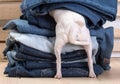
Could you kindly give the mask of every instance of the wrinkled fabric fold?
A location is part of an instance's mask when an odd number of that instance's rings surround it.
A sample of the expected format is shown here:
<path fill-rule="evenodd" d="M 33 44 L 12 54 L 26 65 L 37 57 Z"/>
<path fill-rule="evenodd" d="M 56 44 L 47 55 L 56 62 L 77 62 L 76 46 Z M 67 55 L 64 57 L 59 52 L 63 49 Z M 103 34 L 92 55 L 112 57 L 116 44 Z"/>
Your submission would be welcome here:
<path fill-rule="evenodd" d="M 24 65 L 17 63 L 16 62 L 16 66 L 12 67 L 8 66 L 5 72 L 3 73 L 8 74 L 9 77 L 53 77 L 55 75 L 56 69 L 54 68 L 38 69 L 33 69 L 29 70 L 22 66 Z M 88 77 L 88 68 L 86 67 L 82 67 L 80 68 L 62 68 L 62 71 L 63 77 Z M 103 69 L 98 65 L 94 65 L 94 70 L 96 75 L 98 75 L 102 73 L 103 71 Z"/>
<path fill-rule="evenodd" d="M 35 0 L 28 1 L 30 0 L 24 0 L 22 4 L 21 5 L 21 10 L 23 14 L 24 15 L 26 16 L 29 23 L 32 24 L 36 25 L 40 27 L 43 27 L 50 30 L 54 30 L 55 28 L 55 24 L 56 24 L 55 22 L 48 13 L 49 11 L 57 9 L 66 9 L 71 10 L 78 13 L 83 14 L 81 15 L 85 16 L 86 22 L 86 26 L 87 24 L 88 28 L 94 28 L 99 25 L 100 26 L 102 26 L 106 21 L 107 20 L 111 20 L 111 21 L 115 20 L 117 11 L 117 0 L 112 1 L 106 0 L 107 1 L 101 0 L 85 0 L 87 1 L 81 0 L 56 0 L 58 1 L 54 0 L 49 1 L 47 0 L 39 0 L 33 1 Z M 48 19 L 49 17 L 49 21 Z"/>
<path fill-rule="evenodd" d="M 30 47 L 41 51 L 50 53 L 54 53 L 54 47 L 55 39 L 57 38 L 53 37 L 49 37 L 49 38 L 44 36 L 29 34 L 18 33 L 18 32 L 13 30 L 13 31 L 10 32 L 9 37 L 15 40 L 16 41 L 17 41 L 25 45 Z M 84 48 L 83 47 L 79 45 L 80 46 L 76 45 L 74 45 L 69 43 L 67 44 L 63 47 L 63 48 L 61 53 L 72 52 L 73 51 L 80 50 L 84 50 Z M 91 36 L 91 40 L 93 45 L 92 46 L 93 55 L 95 55 L 97 53 L 98 49 L 98 44 L 95 36 Z"/>
<path fill-rule="evenodd" d="M 52 61 L 52 62 L 56 60 L 56 58 L 54 54 L 47 53 L 36 50 L 28 47 L 22 44 L 19 44 L 15 43 L 15 46 L 13 48 L 14 50 L 13 51 L 9 51 L 9 49 L 5 51 L 7 52 L 3 53 L 6 55 L 12 55 L 12 57 L 16 57 L 13 59 L 19 59 L 17 60 L 18 62 L 20 58 L 20 60 L 27 61 L 27 60 L 34 61 Z M 83 50 L 77 50 L 79 51 L 74 51 L 69 53 L 63 54 L 61 54 L 62 61 L 73 61 L 78 60 L 85 61 L 86 60 L 87 61 L 86 57 L 87 58 L 86 52 Z M 94 62 L 95 64 L 95 59 Z M 30 52 L 32 53 L 29 53 Z"/>
<path fill-rule="evenodd" d="M 41 12 L 43 13 L 43 12 L 48 10 L 51 6 L 53 4 L 58 4 L 56 5 L 60 4 L 64 4 L 66 3 L 71 4 L 71 7 L 68 8 L 69 10 L 72 6 L 72 4 L 78 4 L 83 6 L 89 9 L 90 10 L 92 10 L 104 15 L 108 16 L 108 19 L 114 20 L 116 18 L 117 6 L 117 0 L 112 1 L 106 0 L 73 0 L 75 1 L 71 0 L 34 0 L 36 1 L 32 0 L 30 1 L 28 0 L 24 0 L 21 5 L 21 9 L 24 13 L 26 11 L 24 10 L 29 10 L 34 8 L 38 6 L 42 6 L 41 5 L 43 6 L 39 9 L 43 10 L 45 6 L 46 8 L 47 9 Z M 79 9 L 77 8 L 73 10 Z M 49 8 L 47 7 L 48 5 L 49 7 Z M 61 7 L 62 9 L 62 6 Z"/>
<path fill-rule="evenodd" d="M 4 30 L 16 29 L 19 33 L 26 33 L 38 35 L 46 36 L 51 37 L 55 36 L 55 32 L 53 31 L 42 28 L 38 27 L 34 25 L 28 24 L 28 21 L 27 20 L 15 19 L 16 20 L 11 20 L 3 27 L 3 31 Z"/>

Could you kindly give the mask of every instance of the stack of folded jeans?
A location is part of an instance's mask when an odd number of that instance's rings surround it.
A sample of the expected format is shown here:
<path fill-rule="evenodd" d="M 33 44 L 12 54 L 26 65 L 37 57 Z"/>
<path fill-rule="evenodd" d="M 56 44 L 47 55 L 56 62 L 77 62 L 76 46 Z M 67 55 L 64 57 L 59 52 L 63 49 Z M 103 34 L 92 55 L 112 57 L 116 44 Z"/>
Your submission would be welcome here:
<path fill-rule="evenodd" d="M 89 28 L 91 36 L 92 42 L 92 57 L 94 64 L 94 70 L 96 75 L 102 74 L 101 73 L 105 70 L 109 70 L 110 68 L 110 58 L 113 46 L 113 28 L 111 27 L 105 29 L 101 26 L 107 21 L 105 20 L 111 20 L 111 21 L 115 20 L 116 14 L 116 4 L 117 4 L 116 0 L 112 2 L 100 0 L 85 0 L 87 1 L 79 0 L 28 0 L 24 0 L 21 5 L 21 10 L 23 14 L 19 19 L 12 20 L 7 23 L 3 28 L 3 30 L 10 30 L 8 37 L 6 41 L 6 47 L 3 53 L 8 59 L 8 64 L 6 68 L 4 73 L 9 75 L 7 76 L 12 77 L 52 77 L 55 75 L 56 71 L 56 57 L 54 53 L 55 31 L 55 26 L 56 24 L 53 18 L 49 15 L 49 11 L 56 9 L 61 9 L 59 8 L 71 10 L 77 12 L 81 14 L 85 17 L 86 22 L 86 26 Z M 81 46 L 74 45 L 70 44 L 66 44 L 62 50 L 61 56 L 62 60 L 62 71 L 63 77 L 87 77 L 89 72 L 88 68 L 87 59 L 87 55 L 83 47 Z M 110 8 L 114 10 L 111 10 L 106 8 Z M 107 7 L 103 8 L 103 5 Z"/>

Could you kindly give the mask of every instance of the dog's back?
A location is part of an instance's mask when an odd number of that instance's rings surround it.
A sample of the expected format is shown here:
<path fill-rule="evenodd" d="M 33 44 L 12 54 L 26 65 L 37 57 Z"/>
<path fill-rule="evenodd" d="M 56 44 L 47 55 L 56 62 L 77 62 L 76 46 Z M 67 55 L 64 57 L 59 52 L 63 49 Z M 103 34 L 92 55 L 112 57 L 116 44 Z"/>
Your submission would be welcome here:
<path fill-rule="evenodd" d="M 54 18 L 57 23 L 56 28 L 56 37 L 58 37 L 58 38 L 62 37 L 63 40 L 67 42 L 70 42 L 71 44 L 71 39 L 78 40 L 85 41 L 91 38 L 87 37 L 89 36 L 89 30 L 86 28 L 85 23 L 84 17 L 81 15 L 72 11 L 59 9 L 57 10 L 55 10 L 50 13 Z"/>

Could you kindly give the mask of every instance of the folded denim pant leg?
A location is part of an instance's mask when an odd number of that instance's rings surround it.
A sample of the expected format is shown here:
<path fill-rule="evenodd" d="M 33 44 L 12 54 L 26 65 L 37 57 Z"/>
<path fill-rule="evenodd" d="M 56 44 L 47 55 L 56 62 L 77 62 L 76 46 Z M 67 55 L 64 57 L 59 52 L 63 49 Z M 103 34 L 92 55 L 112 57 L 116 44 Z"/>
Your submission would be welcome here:
<path fill-rule="evenodd" d="M 22 53 L 18 52 L 15 57 L 18 59 L 21 59 L 25 61 L 29 60 L 30 61 L 42 61 L 53 62 L 57 61 L 54 59 L 49 59 L 40 57 L 42 58 L 38 57 L 36 57 Z M 83 54 L 81 54 L 76 56 L 75 57 L 66 59 L 62 59 L 63 62 L 67 62 L 72 61 L 81 60 L 82 62 L 86 62 L 87 60 L 86 56 L 85 59 L 84 56 L 85 56 L 87 55 L 85 54 L 81 55 Z M 82 57 L 82 56 L 83 56 L 83 57 Z"/>
<path fill-rule="evenodd" d="M 24 13 L 25 11 L 26 10 L 32 7 L 33 8 L 39 5 L 43 4 L 48 4 L 53 5 L 49 3 L 55 3 L 55 4 L 59 3 L 63 3 L 64 5 L 65 1 L 67 3 L 68 2 L 69 3 L 73 3 L 83 5 L 86 7 L 87 7 L 91 10 L 96 10 L 96 12 L 102 13 L 101 12 L 107 16 L 109 16 L 109 19 L 111 16 L 112 20 L 114 16 L 115 18 L 116 13 L 117 5 L 116 7 L 117 3 L 117 0 L 116 0 L 109 2 L 109 0 L 102 1 L 100 0 L 89 0 L 85 1 L 81 0 L 73 0 L 75 1 L 71 0 L 53 0 L 47 1 L 49 0 L 43 0 L 39 1 L 39 0 L 34 1 L 34 0 L 30 2 L 29 0 L 25 0 L 22 5 L 24 6 L 21 6 L 21 7 Z M 78 9 L 80 8 L 77 8 L 74 10 Z M 45 11 L 48 9 L 43 10 Z M 51 7 L 50 5 L 49 9 Z M 43 5 L 45 6 L 47 5 Z"/>
<path fill-rule="evenodd" d="M 51 53 L 43 52 L 39 50 L 34 49 L 24 45 L 25 44 L 20 44 L 20 46 L 19 51 L 28 55 L 32 55 L 32 56 L 45 58 L 50 59 L 56 59 L 55 55 Z M 86 52 L 83 50 L 78 50 L 70 52 L 62 54 L 61 53 L 62 57 L 61 55 L 62 59 L 66 59 L 67 57 L 67 59 L 72 58 L 76 56 L 77 56 L 85 54 L 86 55 Z M 86 56 L 83 56 L 85 59 Z M 46 55 L 46 56 L 45 57 L 45 55 Z M 81 56 L 81 57 L 82 57 L 82 56 Z"/>
<path fill-rule="evenodd" d="M 13 29 L 17 29 L 18 32 L 22 33 L 26 33 L 39 35 L 46 36 L 50 37 L 55 36 L 55 32 L 50 30 L 48 30 L 44 28 L 39 27 L 32 25 L 28 24 L 28 21 L 24 20 L 17 19 L 13 20 L 10 20 L 3 28 L 3 30 Z"/>
<path fill-rule="evenodd" d="M 56 69 L 54 68 L 40 69 L 36 69 L 28 70 L 24 68 L 21 64 L 16 64 L 16 66 L 12 67 L 11 68 L 8 73 L 8 76 L 11 77 L 53 77 L 55 75 L 56 71 Z M 79 68 L 62 68 L 62 71 L 63 77 L 84 77 L 88 76 L 88 68 L 86 67 L 83 67 Z M 98 65 L 94 65 L 94 70 L 96 74 L 97 75 L 101 74 L 103 71 L 103 69 Z"/>
<path fill-rule="evenodd" d="M 109 62 L 110 60 L 113 47 L 113 41 L 114 37 L 113 32 L 113 27 L 109 27 L 105 29 L 104 28 L 96 29 L 97 30 L 91 29 L 91 35 L 96 35 L 97 37 L 98 42 L 99 44 L 99 48 L 100 49 L 97 51 L 101 53 L 96 56 L 97 59 L 96 60 L 97 64 L 101 65 L 105 70 L 109 70 L 110 68 L 110 61 L 109 63 L 105 63 L 104 59 L 105 60 L 106 58 Z"/>
<path fill-rule="evenodd" d="M 34 56 L 26 54 L 23 53 L 19 51 L 19 53 L 17 49 L 16 51 L 14 50 L 10 51 L 8 51 L 7 54 L 8 60 L 11 65 L 15 65 L 13 64 L 17 61 L 28 61 L 26 60 L 33 61 L 42 61 L 51 62 L 55 62 L 56 58 L 53 54 L 53 56 L 50 57 L 52 58 L 46 58 L 47 54 L 44 53 L 42 54 L 39 53 L 40 56 Z M 82 62 L 86 62 L 87 61 L 86 56 L 87 58 L 85 51 L 81 51 L 83 50 L 79 51 L 74 51 L 70 53 L 65 53 L 67 54 L 62 55 L 62 60 L 63 62 L 67 62 L 79 60 Z"/>
<path fill-rule="evenodd" d="M 16 54 L 20 54 L 18 53 L 23 54 L 29 57 L 31 56 L 35 58 L 44 58 L 42 59 L 46 58 L 44 59 L 50 59 L 55 60 L 56 58 L 54 54 L 44 52 L 31 48 L 24 45 L 20 43 L 19 43 L 17 47 L 16 45 L 16 49 L 19 49 L 15 51 L 20 51 Z M 86 54 L 87 53 L 83 50 L 77 50 L 79 51 L 75 51 L 67 53 L 61 55 L 62 59 L 66 59 L 65 60 L 72 58 L 72 59 L 77 58 L 82 59 L 87 57 Z M 20 57 L 20 55 L 15 55 L 18 57 Z"/>
<path fill-rule="evenodd" d="M 7 58 L 10 66 L 15 65 L 16 60 L 13 58 L 16 54 L 16 52 L 14 51 L 8 51 L 6 55 L 7 55 Z"/>
<path fill-rule="evenodd" d="M 39 69 L 52 68 L 56 68 L 56 62 L 47 62 L 43 61 L 45 62 L 37 61 L 28 61 L 20 62 L 22 61 L 18 62 L 23 65 L 23 67 L 29 70 L 35 69 Z M 62 68 L 80 68 L 86 66 L 84 67 L 88 66 L 88 63 L 86 62 L 62 62 Z"/>
<path fill-rule="evenodd" d="M 41 17 L 41 16 L 45 16 L 46 17 L 47 13 L 48 15 L 48 10 L 53 10 L 57 8 L 57 9 L 59 8 L 60 10 L 60 8 L 72 10 L 78 12 L 78 13 L 83 12 L 83 15 L 87 17 L 89 17 L 90 21 L 92 19 L 93 21 L 95 18 L 94 19 L 92 18 L 94 17 L 90 18 L 91 16 L 96 14 L 97 15 L 99 16 L 97 17 L 101 19 L 104 18 L 108 20 L 115 20 L 116 16 L 117 8 L 117 0 L 116 0 L 109 2 L 109 0 L 104 1 L 98 0 L 89 0 L 85 1 L 81 0 L 56 0 L 58 1 L 54 0 L 48 1 L 49 0 L 44 0 L 38 1 L 40 0 L 33 1 L 35 0 L 28 1 L 30 0 L 24 0 L 22 4 L 21 5 L 21 9 L 23 14 L 24 14 L 28 17 L 28 21 L 32 24 L 35 24 L 35 21 L 37 25 L 44 26 L 46 26 L 47 19 L 45 17 L 44 19 L 46 19 L 42 21 L 44 21 L 44 25 L 41 25 L 37 23 L 38 21 L 39 23 L 38 16 L 36 19 L 35 15 L 36 17 L 37 15 Z M 90 11 L 94 13 L 92 14 L 88 13 L 90 12 L 85 11 L 84 7 L 85 8 L 89 10 Z M 52 22 L 52 21 L 49 24 L 55 25 Z M 52 26 L 48 25 L 48 27 L 52 28 Z M 100 20 L 95 21 L 97 22 Z M 39 18 L 40 20 L 42 19 L 40 18 Z M 81 7 L 83 6 L 84 8 Z M 39 7 L 39 11 L 38 9 Z"/>
<path fill-rule="evenodd" d="M 30 34 L 26 34 L 20 33 L 16 31 L 12 30 L 14 31 L 11 31 L 9 35 L 9 39 L 13 38 L 14 40 L 23 44 L 27 46 L 35 49 L 38 50 L 45 52 L 52 53 L 54 54 L 54 49 L 55 37 L 48 37 L 50 38 L 43 36 Z M 68 44 L 65 45 L 62 50 L 61 53 L 65 53 L 70 52 L 77 50 L 84 50 L 83 46 L 80 46 L 79 44 L 79 46 L 68 43 Z M 98 45 L 97 40 L 95 36 L 91 36 L 92 44 L 93 55 L 95 55 L 98 49 Z"/>

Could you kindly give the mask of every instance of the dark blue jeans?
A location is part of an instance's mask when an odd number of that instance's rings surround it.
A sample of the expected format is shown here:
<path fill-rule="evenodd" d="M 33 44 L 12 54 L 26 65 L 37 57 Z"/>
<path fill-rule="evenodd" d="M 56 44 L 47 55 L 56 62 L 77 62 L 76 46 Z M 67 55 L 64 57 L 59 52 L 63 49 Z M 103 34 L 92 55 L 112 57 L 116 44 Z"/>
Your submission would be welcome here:
<path fill-rule="evenodd" d="M 114 28 L 110 27 L 106 29 L 104 29 L 102 28 L 94 30 L 95 29 L 92 29 L 90 30 L 92 35 L 96 35 L 97 36 L 98 44 L 99 42 L 99 47 L 98 54 L 96 56 L 96 60 L 97 64 L 101 65 L 105 70 L 109 70 L 110 68 L 110 60 L 113 47 L 113 41 L 114 37 L 113 33 L 113 29 Z"/>
<path fill-rule="evenodd" d="M 29 70 L 22 66 L 24 65 L 17 63 L 15 64 L 17 65 L 10 67 L 11 66 L 7 66 L 5 72 L 3 73 L 8 74 L 9 77 L 53 77 L 54 76 L 56 72 L 56 68 L 52 68 L 40 69 L 35 69 Z M 62 68 L 62 73 L 63 77 L 87 77 L 89 72 L 88 73 L 88 68 L 86 67 L 77 68 L 71 67 L 73 68 Z M 100 75 L 104 70 L 98 65 L 94 65 L 94 70 L 96 75 Z"/>
<path fill-rule="evenodd" d="M 36 69 L 40 69 L 51 68 L 55 68 L 56 66 L 56 62 L 49 62 L 35 61 L 25 61 L 21 62 L 18 63 L 21 63 L 23 66 L 24 67 L 29 70 Z M 62 64 L 62 68 L 79 68 L 88 66 L 88 63 L 86 62 L 69 62 L 71 63 L 67 62 L 63 62 Z"/>
<path fill-rule="evenodd" d="M 49 10 L 54 10 L 56 8 L 61 8 L 66 9 L 73 10 L 79 13 L 82 11 L 83 11 L 85 15 L 85 12 L 87 13 L 85 10 L 84 12 L 84 9 L 79 6 L 82 6 L 93 12 L 98 15 L 99 15 L 99 18 L 104 18 L 110 20 L 114 20 L 116 18 L 117 6 L 117 0 L 112 1 L 106 0 L 85 0 L 87 1 L 81 0 L 73 0 L 75 1 L 71 0 L 34 0 L 36 1 L 32 0 L 31 1 L 27 0 L 24 0 L 22 4 L 21 5 L 21 9 L 23 14 L 29 13 L 28 11 L 30 11 L 30 13 L 34 13 L 33 15 L 40 15 L 38 16 L 46 15 Z M 39 10 L 35 10 L 36 7 L 39 7 Z M 89 15 L 86 17 L 88 17 L 92 15 L 88 13 Z M 77 6 L 74 5 L 79 5 Z"/>
<path fill-rule="evenodd" d="M 55 62 L 55 59 L 50 59 L 39 57 L 35 57 L 31 55 L 29 55 L 22 53 L 18 52 L 15 57 L 19 59 L 23 59 L 25 62 L 26 60 L 33 61 L 44 61 L 51 62 Z M 82 60 L 82 54 L 80 57 L 78 54 L 78 57 L 76 57 L 65 59 L 63 59 L 61 60 L 66 62 L 69 61 L 81 60 L 80 59 Z M 47 56 L 46 54 L 45 56 Z"/>
<path fill-rule="evenodd" d="M 4 54 L 5 56 L 7 52 L 13 50 L 14 50 L 18 53 L 16 53 L 16 58 L 26 60 L 41 61 L 55 61 L 56 60 L 56 56 L 54 54 L 50 53 L 43 52 L 29 47 L 24 45 L 20 43 L 15 42 L 11 42 L 8 38 L 7 44 L 7 48 L 4 50 Z M 68 52 L 70 53 L 61 54 L 61 57 L 63 61 L 73 61 L 71 60 L 75 61 L 73 60 L 78 60 L 82 59 L 87 58 L 86 52 L 83 50 L 76 50 L 78 51 Z"/>
<path fill-rule="evenodd" d="M 34 56 L 40 58 L 40 57 L 43 58 L 50 59 L 54 59 L 52 60 L 56 59 L 55 55 L 50 53 L 43 52 L 29 47 L 22 44 L 18 44 L 20 45 L 19 50 L 21 52 L 28 55 Z M 88 58 L 87 57 L 87 55 L 85 51 L 83 50 L 79 50 L 71 52 L 70 52 L 63 54 L 61 54 L 61 58 L 64 59 L 68 59 L 72 58 L 73 59 L 77 57 L 80 59 Z"/>

